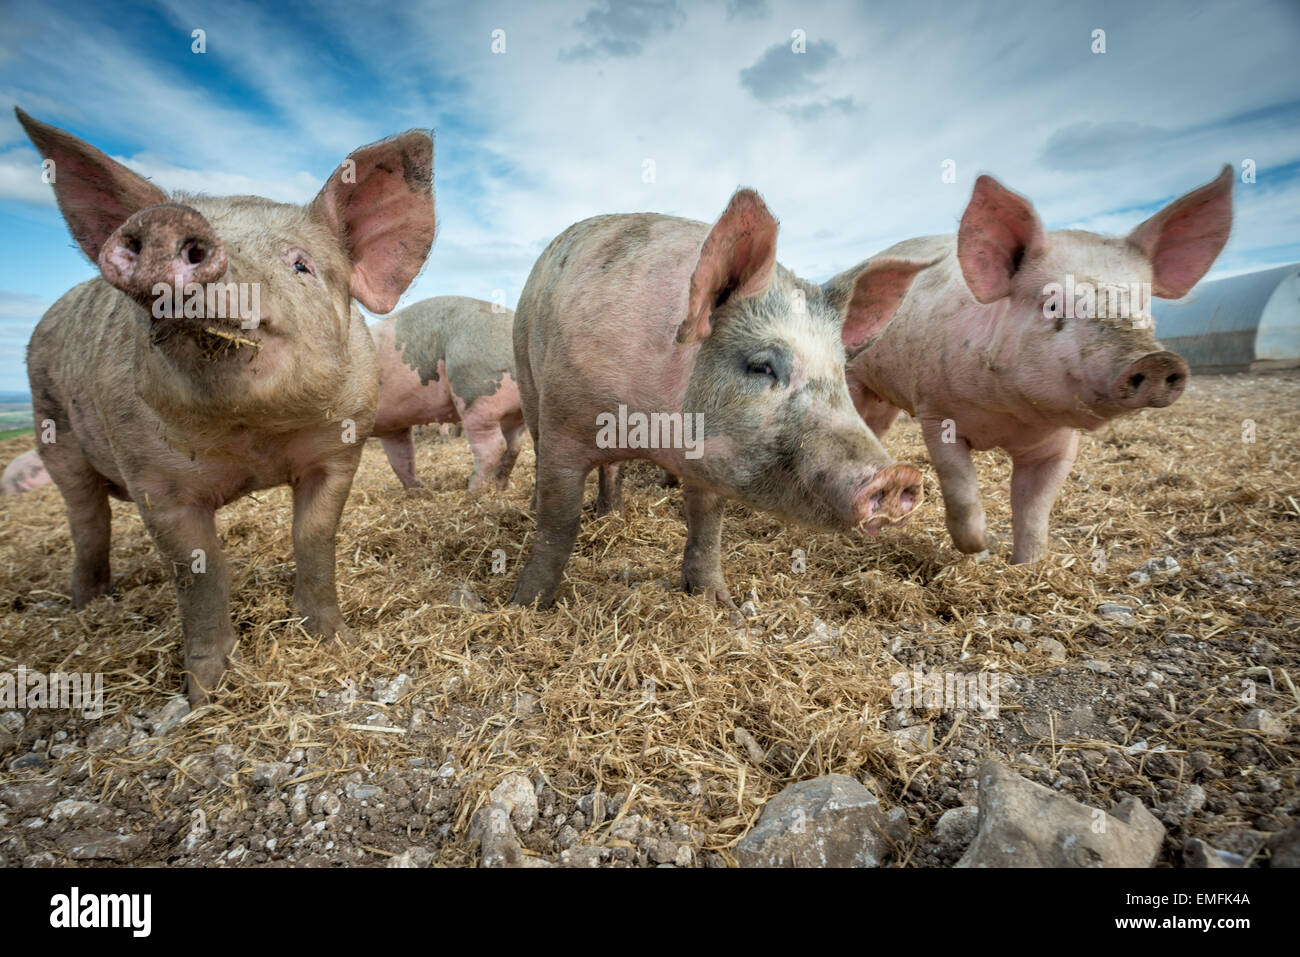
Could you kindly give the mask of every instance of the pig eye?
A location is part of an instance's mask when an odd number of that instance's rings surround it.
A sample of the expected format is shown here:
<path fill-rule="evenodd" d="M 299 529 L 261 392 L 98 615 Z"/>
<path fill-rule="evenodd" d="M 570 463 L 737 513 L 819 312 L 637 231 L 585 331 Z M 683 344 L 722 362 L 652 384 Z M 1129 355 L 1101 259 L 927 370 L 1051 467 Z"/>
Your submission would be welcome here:
<path fill-rule="evenodd" d="M 293 267 L 296 272 L 314 275 L 314 271 L 311 264 L 305 258 L 299 257 L 293 262 Z"/>
<path fill-rule="evenodd" d="M 290 248 L 284 252 L 284 261 L 297 273 L 314 277 L 316 273 L 314 264 L 310 256 L 300 248 Z"/>
<path fill-rule="evenodd" d="M 765 376 L 776 380 L 777 376 L 775 371 L 769 362 L 756 362 L 750 361 L 747 366 L 747 373 L 754 375 Z"/>

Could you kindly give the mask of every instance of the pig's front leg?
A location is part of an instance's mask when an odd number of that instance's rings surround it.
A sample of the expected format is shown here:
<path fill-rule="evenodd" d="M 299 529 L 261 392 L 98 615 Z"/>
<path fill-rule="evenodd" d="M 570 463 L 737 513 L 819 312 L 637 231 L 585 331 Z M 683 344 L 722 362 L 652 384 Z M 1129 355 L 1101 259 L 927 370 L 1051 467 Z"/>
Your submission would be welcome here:
<path fill-rule="evenodd" d="M 978 477 L 972 461 L 970 445 L 957 431 L 951 420 L 922 416 L 923 436 L 936 471 L 944 498 L 947 528 L 958 550 L 965 553 L 977 553 L 986 550 L 986 520 L 980 499 Z"/>
<path fill-rule="evenodd" d="M 205 704 L 228 665 L 228 658 L 237 638 L 231 618 L 229 604 L 229 574 L 216 531 L 214 509 L 194 505 L 159 505 L 145 500 L 139 510 L 163 558 L 171 567 L 175 581 L 184 639 L 184 664 L 187 693 L 192 707 Z"/>
<path fill-rule="evenodd" d="M 598 492 L 595 509 L 595 513 L 598 518 L 616 510 L 621 511 L 623 506 L 621 493 L 622 475 L 619 463 L 608 464 L 598 467 Z"/>
<path fill-rule="evenodd" d="M 734 603 L 724 581 L 721 569 L 721 530 L 725 499 L 711 492 L 687 485 L 683 493 L 683 505 L 687 527 L 687 541 L 684 553 L 682 571 L 684 590 L 694 593 L 702 593 L 723 607 L 734 608 Z"/>
<path fill-rule="evenodd" d="M 336 536 L 339 520 L 351 486 L 359 454 L 319 466 L 296 477 L 293 483 L 294 510 L 293 533 L 296 570 L 293 604 L 296 614 L 305 617 L 304 627 L 313 634 L 327 638 L 349 639 L 350 635 L 338 605 L 335 581 Z"/>
<path fill-rule="evenodd" d="M 528 605 L 537 600 L 539 608 L 548 608 L 552 605 L 579 531 L 585 478 L 591 467 L 588 463 L 573 464 L 573 456 L 566 463 L 564 455 L 551 452 L 544 441 L 538 454 L 534 498 L 537 508 L 537 529 L 531 550 L 510 601 L 516 605 Z"/>
<path fill-rule="evenodd" d="M 1014 540 L 1012 563 L 1025 563 L 1039 561 L 1047 553 L 1050 512 L 1057 495 L 1075 460 L 1078 444 L 1078 433 L 1074 430 L 1061 430 L 1044 446 L 1037 447 L 1031 455 L 1013 456 L 1011 495 Z"/>
<path fill-rule="evenodd" d="M 395 473 L 405 488 L 410 489 L 423 487 L 415 474 L 415 453 L 411 428 L 401 430 L 378 436 L 382 444 L 388 460 Z"/>

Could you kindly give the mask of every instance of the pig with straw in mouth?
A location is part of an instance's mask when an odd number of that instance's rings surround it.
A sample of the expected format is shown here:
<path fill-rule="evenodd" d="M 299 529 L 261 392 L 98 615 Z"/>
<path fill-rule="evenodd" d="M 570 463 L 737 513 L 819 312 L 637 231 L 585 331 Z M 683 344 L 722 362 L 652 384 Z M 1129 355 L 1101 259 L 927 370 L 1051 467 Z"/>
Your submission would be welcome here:
<path fill-rule="evenodd" d="M 778 224 L 756 191 L 741 188 L 714 225 L 658 214 L 606 215 L 571 226 L 546 248 L 530 274 L 515 311 L 514 346 L 523 410 L 537 453 L 536 493 L 538 529 L 511 601 L 551 605 L 578 532 L 585 476 L 595 467 L 607 473 L 621 461 L 646 457 L 682 479 L 687 533 L 682 573 L 684 587 L 731 607 L 719 560 L 723 502 L 730 497 L 816 527 L 877 531 L 906 517 L 922 498 L 919 470 L 892 461 L 856 413 L 844 379 L 845 341 L 857 345 L 885 325 L 924 261 L 879 261 L 859 271 L 847 301 L 837 305 L 817 286 L 802 281 L 775 261 Z M 660 441 L 648 441 L 624 423 L 658 422 Z"/>
<path fill-rule="evenodd" d="M 881 436 L 902 408 L 918 418 L 940 482 L 949 533 L 960 552 L 974 553 L 986 550 L 986 526 L 971 451 L 1002 447 L 1012 458 L 1013 563 L 1039 560 L 1047 549 L 1050 508 L 1076 456 L 1079 429 L 1095 430 L 1118 415 L 1173 404 L 1184 390 L 1190 369 L 1180 356 L 1162 349 L 1154 336 L 1148 296 L 1179 299 L 1208 271 L 1227 241 L 1231 225 L 1232 168 L 1226 166 L 1215 180 L 1174 200 L 1121 238 L 1077 230 L 1046 231 L 1031 203 L 987 175 L 979 177 L 957 234 L 907 240 L 885 250 L 877 258 L 940 258 L 910 289 L 892 321 L 875 340 L 849 355 L 847 374 L 855 404 L 872 431 Z M 824 289 L 836 301 L 845 302 L 866 261 L 827 282 Z"/>
<path fill-rule="evenodd" d="M 231 619 L 229 572 L 214 525 L 216 509 L 255 490 L 288 483 L 293 490 L 294 610 L 314 635 L 344 637 L 348 632 L 337 601 L 334 573 L 336 529 L 378 403 L 375 348 L 354 298 L 375 312 L 388 312 L 420 270 L 435 238 L 431 136 L 414 130 L 352 152 L 306 207 L 254 197 L 171 196 L 75 136 L 17 111 L 19 121 L 52 170 L 56 200 L 75 241 L 102 272 L 58 299 L 40 321 L 28 347 L 28 365 L 41 457 L 66 502 L 74 549 L 72 599 L 76 608 L 109 591 L 110 496 L 133 501 L 175 580 L 184 638 L 184 666 L 191 703 L 203 703 L 223 673 L 237 635 Z M 247 284 L 258 292 L 256 315 L 231 315 L 230 299 Z M 174 310 L 170 289 L 185 290 L 185 309 Z M 204 296 L 222 285 L 231 297 Z"/>

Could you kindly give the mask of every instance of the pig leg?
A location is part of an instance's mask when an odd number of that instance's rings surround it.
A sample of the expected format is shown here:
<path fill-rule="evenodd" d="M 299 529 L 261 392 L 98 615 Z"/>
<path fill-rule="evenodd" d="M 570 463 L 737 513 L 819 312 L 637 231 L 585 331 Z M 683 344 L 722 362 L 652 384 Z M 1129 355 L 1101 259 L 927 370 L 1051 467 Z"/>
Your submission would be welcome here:
<path fill-rule="evenodd" d="M 595 513 L 598 518 L 615 510 L 622 510 L 623 505 L 621 495 L 622 478 L 619 463 L 601 465 L 598 469 L 598 492 Z"/>
<path fill-rule="evenodd" d="M 229 600 L 229 573 L 216 531 L 214 509 L 199 506 L 150 504 L 147 497 L 144 503 L 139 503 L 141 515 L 163 558 L 170 566 L 175 582 L 184 639 L 184 665 L 187 693 L 192 707 L 205 704 L 228 665 L 228 659 L 237 637 L 230 615 Z"/>
<path fill-rule="evenodd" d="M 581 521 L 583 491 L 590 464 L 572 465 L 575 456 L 560 454 L 544 444 L 537 454 L 537 482 L 535 493 L 537 504 L 538 525 L 532 548 L 511 598 L 511 604 L 527 605 L 538 599 L 538 608 L 550 608 L 561 582 L 564 568 L 575 544 Z"/>
<path fill-rule="evenodd" d="M 1065 436 L 1051 443 L 1047 449 L 1039 448 L 1032 457 L 1013 457 L 1011 492 L 1013 527 L 1013 542 L 1012 563 L 1027 563 L 1039 561 L 1047 553 L 1050 512 L 1057 495 L 1073 464 L 1077 452 L 1078 433 L 1069 429 Z"/>
<path fill-rule="evenodd" d="M 468 490 L 472 493 L 484 491 L 489 484 L 496 483 L 502 460 L 507 452 L 508 443 L 498 421 L 484 416 L 476 416 L 471 408 L 464 419 L 467 439 L 474 459 L 473 470 L 468 483 Z"/>
<path fill-rule="evenodd" d="M 683 587 L 688 592 L 701 593 L 724 608 L 735 608 L 734 603 L 723 579 L 721 568 L 721 527 L 725 500 L 716 494 L 687 484 L 683 492 L 683 505 L 687 527 L 687 538 L 682 567 Z"/>
<path fill-rule="evenodd" d="M 378 436 L 382 444 L 390 465 L 405 488 L 410 489 L 423 487 L 421 482 L 415 477 L 415 452 L 411 428 L 401 430 Z"/>
<path fill-rule="evenodd" d="M 971 449 L 967 441 L 950 427 L 944 428 L 944 420 L 926 417 L 922 419 L 923 436 L 936 471 L 944 498 L 947 528 L 957 549 L 965 553 L 977 553 L 986 549 L 986 520 L 980 500 L 978 478 L 970 455 Z M 944 441 L 950 437 L 955 441 Z"/>
<path fill-rule="evenodd" d="M 498 466 L 495 480 L 498 487 L 503 490 L 508 487 L 510 477 L 516 462 L 519 452 L 524 429 L 523 418 L 519 416 L 506 419 L 502 421 L 500 428 L 506 444 L 505 449 Z"/>
<path fill-rule="evenodd" d="M 74 549 L 74 563 L 71 587 L 73 606 L 79 610 L 96 597 L 109 593 L 111 586 L 110 557 L 111 525 L 111 512 L 105 480 L 91 468 L 79 451 L 67 455 L 50 451 L 45 458 L 47 469 L 64 498 Z M 68 462 L 73 457 L 80 462 Z"/>
<path fill-rule="evenodd" d="M 335 581 L 336 536 L 340 517 L 349 493 L 360 452 L 341 462 L 324 465 L 296 477 L 293 483 L 294 510 L 293 535 L 296 571 L 293 604 L 295 613 L 305 618 L 304 626 L 310 633 L 325 638 L 337 638 L 346 641 L 351 637 L 338 605 Z"/>

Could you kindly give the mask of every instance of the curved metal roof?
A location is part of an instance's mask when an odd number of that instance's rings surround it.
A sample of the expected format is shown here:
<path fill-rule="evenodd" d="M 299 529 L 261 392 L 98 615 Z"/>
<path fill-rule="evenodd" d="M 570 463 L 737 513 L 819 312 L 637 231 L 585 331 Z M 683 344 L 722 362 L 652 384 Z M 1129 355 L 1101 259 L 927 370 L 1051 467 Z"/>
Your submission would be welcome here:
<path fill-rule="evenodd" d="M 1246 331 L 1257 327 L 1260 315 L 1279 284 L 1289 273 L 1300 270 L 1300 263 L 1296 263 L 1200 284 L 1185 299 L 1174 301 L 1153 300 L 1152 310 L 1156 320 L 1157 335 L 1161 339 Z"/>

